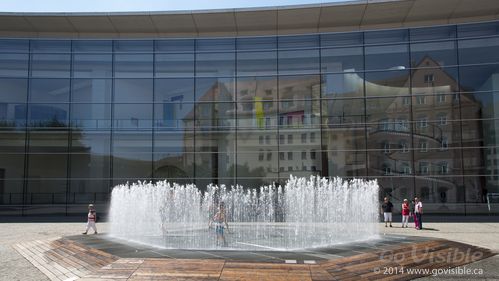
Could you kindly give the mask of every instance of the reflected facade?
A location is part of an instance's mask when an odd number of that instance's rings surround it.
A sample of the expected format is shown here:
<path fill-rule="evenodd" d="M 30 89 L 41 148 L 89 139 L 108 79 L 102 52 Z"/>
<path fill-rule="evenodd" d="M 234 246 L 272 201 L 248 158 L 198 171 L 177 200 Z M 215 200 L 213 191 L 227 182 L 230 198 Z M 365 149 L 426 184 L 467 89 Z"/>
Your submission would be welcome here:
<path fill-rule="evenodd" d="M 419 195 L 427 205 L 426 212 L 466 214 L 486 212 L 486 194 L 499 191 L 499 22 L 406 29 L 326 34 L 200 39 L 112 40 L 86 40 L 0 39 L 0 215 L 69 214 L 80 211 L 87 202 L 107 204 L 112 186 L 129 181 L 166 179 L 182 183 L 195 183 L 201 188 L 210 183 L 253 187 L 282 182 L 291 176 L 359 177 L 378 179 L 383 195 L 391 195 L 396 202 Z"/>

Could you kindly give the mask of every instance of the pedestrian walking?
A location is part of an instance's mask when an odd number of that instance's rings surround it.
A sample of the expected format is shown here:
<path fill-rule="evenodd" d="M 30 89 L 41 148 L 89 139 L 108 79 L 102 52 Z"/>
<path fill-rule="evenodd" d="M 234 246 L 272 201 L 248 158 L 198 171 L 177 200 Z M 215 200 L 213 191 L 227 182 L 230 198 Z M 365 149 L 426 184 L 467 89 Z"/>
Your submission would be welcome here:
<path fill-rule="evenodd" d="M 393 205 L 388 198 L 389 197 L 385 197 L 382 206 L 381 206 L 384 217 L 385 227 L 387 227 L 388 222 L 389 224 L 389 226 L 392 227 L 392 217 Z"/>
<path fill-rule="evenodd" d="M 89 212 L 88 211 L 87 219 L 86 230 L 81 234 L 87 234 L 89 229 L 91 228 L 94 230 L 94 234 L 98 234 L 96 226 L 96 221 L 97 217 L 95 209 L 93 204 L 89 204 L 88 208 Z"/>
<path fill-rule="evenodd" d="M 410 212 L 410 208 L 408 199 L 404 199 L 402 205 L 401 209 L 402 211 L 402 228 L 406 227 L 407 229 L 408 225 L 409 218 Z"/>

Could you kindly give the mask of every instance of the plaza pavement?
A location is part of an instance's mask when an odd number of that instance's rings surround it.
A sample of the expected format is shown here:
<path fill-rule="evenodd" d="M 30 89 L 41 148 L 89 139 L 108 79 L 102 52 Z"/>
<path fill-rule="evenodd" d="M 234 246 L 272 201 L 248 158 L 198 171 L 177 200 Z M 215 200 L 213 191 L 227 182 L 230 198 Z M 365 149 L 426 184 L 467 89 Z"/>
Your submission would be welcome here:
<path fill-rule="evenodd" d="M 68 222 L 8 222 L 0 223 L 0 265 L 0 280 L 50 280 L 16 251 L 12 246 L 19 242 L 62 237 L 80 234 L 84 229 L 84 223 Z M 442 219 L 441 222 L 429 222 L 424 224 L 425 230 L 418 231 L 412 228 L 400 228 L 400 223 L 394 223 L 392 228 L 385 228 L 383 224 L 379 224 L 380 228 L 380 234 L 392 234 L 413 235 L 448 239 L 491 249 L 499 254 L 499 223 L 496 218 L 488 220 L 485 216 L 484 222 L 464 222 L 454 218 L 448 220 Z M 485 273 L 483 277 L 490 278 L 487 280 L 499 280 L 499 256 L 495 256 L 475 263 L 469 266 L 479 267 L 483 269 Z M 445 280 L 456 279 L 456 277 L 448 278 L 444 276 L 437 277 L 426 277 L 425 280 Z M 107 223 L 98 223 L 98 228 L 100 233 L 107 233 Z M 464 276 L 460 276 L 458 280 L 476 280 L 474 279 L 468 279 Z"/>

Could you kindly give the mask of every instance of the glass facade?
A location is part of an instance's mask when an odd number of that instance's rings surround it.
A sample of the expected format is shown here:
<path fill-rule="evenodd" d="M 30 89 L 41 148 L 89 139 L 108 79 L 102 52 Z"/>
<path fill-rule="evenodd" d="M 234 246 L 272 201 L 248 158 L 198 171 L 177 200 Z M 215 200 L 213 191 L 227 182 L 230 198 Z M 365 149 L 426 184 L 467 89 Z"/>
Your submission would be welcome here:
<path fill-rule="evenodd" d="M 360 177 L 378 179 L 382 194 L 391 195 L 395 201 L 419 195 L 426 204 L 426 212 L 466 214 L 486 211 L 485 199 L 487 192 L 499 192 L 499 27 L 498 22 L 406 29 L 301 35 L 198 39 L 117 40 L 92 40 L 0 39 L 0 215 L 67 214 L 81 211 L 81 207 L 88 202 L 107 204 L 112 185 L 139 180 L 153 181 L 166 179 L 182 183 L 195 183 L 201 188 L 210 183 L 252 187 L 284 181 L 290 176 Z"/>

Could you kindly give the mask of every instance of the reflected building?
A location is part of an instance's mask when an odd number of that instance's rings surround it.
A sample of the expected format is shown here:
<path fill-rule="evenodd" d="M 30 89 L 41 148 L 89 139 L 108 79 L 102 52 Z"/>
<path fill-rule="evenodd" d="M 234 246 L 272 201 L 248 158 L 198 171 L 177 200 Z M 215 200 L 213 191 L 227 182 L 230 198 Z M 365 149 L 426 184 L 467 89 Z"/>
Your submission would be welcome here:
<path fill-rule="evenodd" d="M 195 183 L 201 188 L 211 183 L 252 187 L 282 183 L 291 175 L 378 179 L 382 196 L 389 195 L 396 202 L 418 195 L 424 200 L 426 212 L 462 214 L 487 213 L 486 194 L 499 192 L 499 63 L 499 22 L 492 21 L 449 25 L 403 28 L 370 26 L 364 31 L 333 32 L 290 29 L 291 35 L 279 35 L 262 31 L 254 34 L 196 34 L 191 38 L 166 32 L 172 36 L 141 36 L 148 33 L 124 33 L 122 38 L 69 38 L 65 33 L 55 40 L 40 30 L 40 37 L 19 38 L 0 31 L 0 215 L 69 214 L 84 212 L 89 201 L 106 207 L 112 186 L 125 182 L 167 180 L 182 183 Z M 220 20 L 224 11 L 206 13 Z M 349 3 L 328 7 L 333 11 Z M 387 1 L 386 6 L 392 4 L 405 1 Z M 159 14 L 156 19 L 171 16 Z"/>

